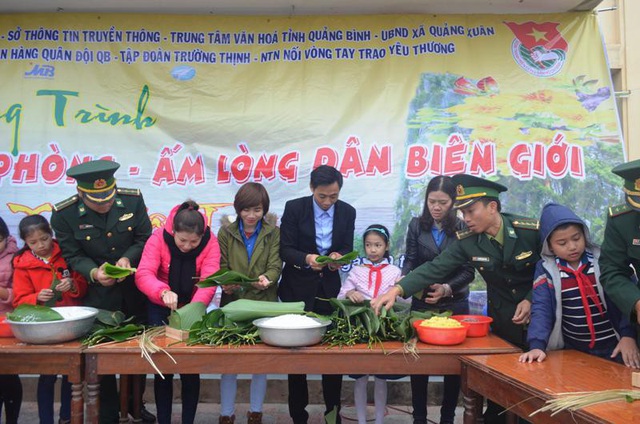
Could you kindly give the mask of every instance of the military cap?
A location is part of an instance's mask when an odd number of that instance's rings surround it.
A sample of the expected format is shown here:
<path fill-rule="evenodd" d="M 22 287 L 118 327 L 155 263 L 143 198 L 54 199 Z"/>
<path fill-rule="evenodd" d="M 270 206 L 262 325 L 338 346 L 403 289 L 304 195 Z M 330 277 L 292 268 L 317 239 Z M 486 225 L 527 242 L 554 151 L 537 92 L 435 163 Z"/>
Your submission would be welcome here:
<path fill-rule="evenodd" d="M 115 195 L 116 180 L 113 175 L 120 166 L 118 163 L 107 160 L 95 160 L 79 164 L 68 169 L 66 175 L 76 180 L 78 189 L 85 194 L 88 199 L 96 203 L 102 203 L 110 201 Z"/>
<path fill-rule="evenodd" d="M 624 189 L 627 204 L 636 211 L 640 211 L 640 159 L 618 165 L 612 169 L 612 173 L 616 174 L 624 179 L 623 191 Z"/>
<path fill-rule="evenodd" d="M 507 187 L 492 181 L 478 177 L 466 174 L 457 174 L 452 177 L 452 181 L 456 186 L 456 200 L 454 204 L 454 208 L 458 209 L 467 207 L 471 205 L 476 201 L 482 198 L 486 198 L 499 199 L 499 193 L 507 191 Z"/>

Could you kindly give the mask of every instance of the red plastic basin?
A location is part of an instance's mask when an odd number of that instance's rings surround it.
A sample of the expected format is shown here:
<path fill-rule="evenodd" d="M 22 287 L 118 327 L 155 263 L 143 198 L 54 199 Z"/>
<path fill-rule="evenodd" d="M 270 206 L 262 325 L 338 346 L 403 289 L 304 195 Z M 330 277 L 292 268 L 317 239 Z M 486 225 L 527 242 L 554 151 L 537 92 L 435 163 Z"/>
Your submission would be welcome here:
<path fill-rule="evenodd" d="M 0 315 L 0 337 L 4 337 L 8 338 L 9 337 L 13 337 L 13 333 L 11 329 L 10 325 L 6 320 L 6 316 L 2 315 Z"/>
<path fill-rule="evenodd" d="M 489 331 L 491 322 L 494 320 L 490 317 L 482 315 L 454 315 L 449 318 L 455 319 L 460 322 L 469 324 L 469 329 L 467 333 L 467 337 L 483 337 L 487 335 Z"/>
<path fill-rule="evenodd" d="M 425 320 L 416 320 L 413 324 L 419 340 L 425 343 L 437 345 L 454 345 L 462 343 L 466 339 L 468 326 L 466 323 L 462 322 L 463 327 L 451 328 L 446 328 L 423 326 L 419 325 Z"/>

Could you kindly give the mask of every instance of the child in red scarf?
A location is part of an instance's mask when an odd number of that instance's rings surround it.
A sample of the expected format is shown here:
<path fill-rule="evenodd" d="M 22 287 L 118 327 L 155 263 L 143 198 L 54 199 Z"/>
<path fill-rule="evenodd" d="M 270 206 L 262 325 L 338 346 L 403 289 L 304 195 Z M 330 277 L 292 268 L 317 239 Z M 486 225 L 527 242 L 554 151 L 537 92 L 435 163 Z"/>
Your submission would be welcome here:
<path fill-rule="evenodd" d="M 354 266 L 343 283 L 341 290 L 338 295 L 339 299 L 348 299 L 355 303 L 361 303 L 365 300 L 369 300 L 389 290 L 397 281 L 401 274 L 401 269 L 389 262 L 389 245 L 390 233 L 385 226 L 375 224 L 368 226 L 363 235 L 363 239 L 366 256 L 362 261 L 361 265 Z M 376 415 L 375 424 L 382 424 L 386 410 L 387 392 L 386 380 L 394 377 L 390 376 L 374 376 L 375 381 L 374 392 L 374 400 Z M 354 400 L 359 424 L 367 423 L 366 417 L 367 395 L 366 388 L 369 376 L 352 376 L 356 381 L 354 387 Z"/>
<path fill-rule="evenodd" d="M 598 261 L 601 249 L 590 240 L 588 227 L 575 213 L 565 206 L 549 203 L 543 209 L 540 220 L 540 233 L 543 243 L 541 258 L 536 267 L 533 294 L 531 321 L 528 331 L 528 340 L 531 350 L 520 356 L 520 362 L 543 361 L 546 357 L 545 351 L 569 348 L 619 362 L 634 368 L 640 367 L 640 356 L 635 340 L 635 331 L 628 321 L 605 294 L 600 283 Z"/>

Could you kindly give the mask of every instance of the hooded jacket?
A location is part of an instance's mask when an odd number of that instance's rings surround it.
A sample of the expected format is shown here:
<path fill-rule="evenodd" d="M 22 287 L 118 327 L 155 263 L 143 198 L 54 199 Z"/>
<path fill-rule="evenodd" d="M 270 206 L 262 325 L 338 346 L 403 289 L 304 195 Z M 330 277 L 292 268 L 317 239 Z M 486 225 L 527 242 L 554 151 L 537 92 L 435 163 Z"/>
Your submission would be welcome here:
<path fill-rule="evenodd" d="M 165 306 L 160 294 L 165 290 L 171 290 L 169 283 L 169 266 L 171 262 L 171 256 L 169 248 L 164 239 L 162 231 L 166 230 L 169 234 L 173 234 L 173 221 L 180 205 L 176 205 L 171 211 L 163 227 L 156 229 L 146 243 L 135 276 L 135 282 L 139 290 L 147 296 L 152 302 L 161 306 Z M 212 232 L 211 237 L 207 245 L 196 259 L 196 277 L 204 278 L 218 271 L 220 267 L 220 253 L 218 241 Z M 194 280 L 194 289 L 191 302 L 201 302 L 208 306 L 215 293 L 216 287 L 202 289 L 195 286 L 197 280 Z M 206 231 L 211 231 L 208 226 Z"/>
<path fill-rule="evenodd" d="M 53 281 L 53 273 L 55 272 L 56 278 L 62 279 L 62 272 L 68 269 L 67 264 L 63 258 L 62 253 L 57 241 L 53 240 L 53 251 L 48 264 L 34 256 L 30 250 L 26 250 L 14 257 L 13 262 L 14 271 L 13 282 L 14 297 L 13 302 L 14 308 L 21 304 L 30 304 L 34 305 L 38 304 L 37 297 L 41 289 L 50 289 Z M 69 291 L 62 293 L 62 299 L 56 302 L 54 306 L 73 306 L 81 304 L 81 300 L 85 295 L 87 291 L 87 283 L 82 275 L 72 270 L 71 277 L 75 286 L 75 291 Z"/>
<path fill-rule="evenodd" d="M 12 236 L 8 236 L 5 249 L 0 254 L 0 287 L 7 289 L 8 293 L 8 296 L 6 300 L 0 299 L 0 313 L 5 313 L 13 310 L 12 303 L 13 299 L 12 278 L 13 271 L 12 264 L 12 260 L 13 256 L 18 250 L 17 244 L 15 238 Z"/>
<path fill-rule="evenodd" d="M 585 250 L 592 253 L 598 294 L 613 326 L 618 338 L 627 336 L 635 338 L 635 333 L 629 321 L 623 317 L 620 311 L 609 299 L 606 295 L 599 280 L 600 272 L 598 261 L 600 254 L 600 248 L 591 241 L 589 228 L 576 214 L 567 207 L 554 203 L 549 203 L 543 208 L 540 220 L 540 235 L 542 243 L 541 259 L 537 262 L 534 279 L 533 298 L 531 321 L 528 330 L 528 341 L 531 349 L 550 350 L 557 350 L 565 348 L 562 330 L 561 277 L 556 262 L 556 256 L 552 253 L 548 243 L 549 236 L 559 226 L 567 224 L 577 224 L 582 226 L 586 243 Z"/>

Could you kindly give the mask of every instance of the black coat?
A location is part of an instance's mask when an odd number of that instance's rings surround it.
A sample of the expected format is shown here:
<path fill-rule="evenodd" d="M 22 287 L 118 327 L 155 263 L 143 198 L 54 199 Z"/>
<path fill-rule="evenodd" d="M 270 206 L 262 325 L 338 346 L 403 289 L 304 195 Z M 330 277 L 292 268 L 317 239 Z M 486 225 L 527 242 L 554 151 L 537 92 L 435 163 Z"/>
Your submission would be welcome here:
<path fill-rule="evenodd" d="M 282 216 L 280 230 L 280 257 L 285 262 L 278 290 L 278 295 L 282 301 L 305 301 L 305 310 L 329 315 L 333 310 L 328 302 L 318 301 L 318 298 L 327 299 L 338 295 L 341 285 L 339 271 L 330 271 L 327 266 L 320 272 L 314 271 L 307 266 L 305 259 L 307 254 L 319 254 L 316 243 L 316 236 L 313 203 L 313 197 L 309 196 L 292 200 L 287 202 Z M 335 206 L 335 211 L 333 221 L 332 244 L 328 252 L 338 252 L 344 255 L 352 251 L 353 246 L 356 211 L 353 207 L 339 199 Z"/>
<path fill-rule="evenodd" d="M 419 218 L 414 218 L 410 221 L 407 233 L 406 242 L 405 258 L 402 269 L 402 275 L 405 275 L 419 266 L 433 260 L 443 252 L 450 245 L 457 239 L 455 235 L 446 236 L 441 245 L 437 245 L 430 230 L 424 230 L 421 225 Z M 437 309 L 442 309 L 456 301 L 468 298 L 469 292 L 468 286 L 473 280 L 475 275 L 474 268 L 468 263 L 461 266 L 453 272 L 446 278 L 441 283 L 449 284 L 453 292 L 453 298 L 443 298 L 436 305 L 432 305 Z M 456 223 L 456 230 L 461 230 L 465 228 L 464 223 L 458 219 Z M 422 291 L 414 295 L 422 300 L 426 292 Z"/>

